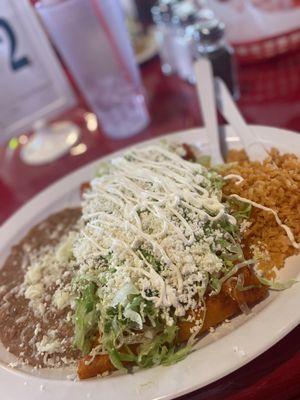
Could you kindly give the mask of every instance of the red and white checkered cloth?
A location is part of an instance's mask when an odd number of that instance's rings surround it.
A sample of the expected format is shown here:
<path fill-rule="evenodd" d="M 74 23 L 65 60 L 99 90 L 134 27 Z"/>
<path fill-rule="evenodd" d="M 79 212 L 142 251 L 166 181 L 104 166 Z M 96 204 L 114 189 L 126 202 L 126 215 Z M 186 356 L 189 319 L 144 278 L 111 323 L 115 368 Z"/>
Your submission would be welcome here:
<path fill-rule="evenodd" d="M 236 53 L 241 62 L 251 62 L 273 57 L 300 48 L 300 0 L 229 0 L 225 1 L 213 0 L 208 0 L 208 4 L 214 11 L 219 18 L 225 23 L 227 28 L 226 32 L 227 38 L 231 44 L 235 47 Z"/>

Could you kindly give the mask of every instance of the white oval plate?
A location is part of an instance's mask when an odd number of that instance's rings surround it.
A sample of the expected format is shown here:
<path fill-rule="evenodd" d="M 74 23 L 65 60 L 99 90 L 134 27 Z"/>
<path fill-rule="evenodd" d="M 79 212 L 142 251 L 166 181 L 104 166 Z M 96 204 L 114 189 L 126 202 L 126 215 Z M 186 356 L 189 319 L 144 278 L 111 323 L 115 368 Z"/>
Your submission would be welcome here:
<path fill-rule="evenodd" d="M 117 375 L 100 379 L 93 379 L 79 382 L 66 379 L 66 371 L 46 371 L 36 372 L 31 370 L 23 371 L 7 367 L 6 361 L 12 361 L 12 357 L 4 348 L 0 349 L 0 379 L 1 391 L 5 399 L 13 400 L 22 398 L 24 400 L 59 400 L 72 398 L 72 400 L 93 399 L 115 399 L 130 400 L 171 399 L 204 386 L 241 367 L 269 348 L 300 323 L 300 287 L 296 284 L 286 291 L 270 295 L 268 299 L 256 306 L 250 317 L 238 316 L 229 324 L 224 324 L 213 333 L 206 336 L 199 342 L 198 349 L 181 362 L 173 366 L 152 368 L 129 375 Z M 79 203 L 79 185 L 94 176 L 99 160 L 87 165 L 68 175 L 42 192 L 24 206 L 0 228 L 0 266 L 8 254 L 10 247 L 14 244 L 35 224 L 57 210 Z M 290 132 L 268 127 L 252 126 L 256 133 L 267 146 L 275 146 L 284 151 L 291 151 L 300 155 L 300 135 Z M 199 128 L 166 136 L 164 138 L 171 141 L 197 144 L 205 153 L 209 152 L 208 141 L 204 130 Z M 300 257 L 292 257 L 282 273 L 282 279 L 300 276 L 297 266 Z M 227 128 L 227 139 L 230 147 L 238 147 L 240 141 L 233 132 Z M 156 142 L 163 138 L 150 140 Z"/>

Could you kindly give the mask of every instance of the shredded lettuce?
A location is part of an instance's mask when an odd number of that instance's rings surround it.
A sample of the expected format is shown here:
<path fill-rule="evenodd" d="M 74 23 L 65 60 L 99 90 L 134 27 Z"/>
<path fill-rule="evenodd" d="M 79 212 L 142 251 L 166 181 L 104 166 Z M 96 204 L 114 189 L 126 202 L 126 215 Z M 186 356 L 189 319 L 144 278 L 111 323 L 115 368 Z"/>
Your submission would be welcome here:
<path fill-rule="evenodd" d="M 132 310 L 129 305 L 125 307 L 124 313 L 124 317 L 128 319 L 132 322 L 135 323 L 140 330 L 143 329 L 143 323 L 141 315 L 137 312 Z"/>
<path fill-rule="evenodd" d="M 111 307 L 106 313 L 106 323 L 103 331 L 102 342 L 114 366 L 118 369 L 123 371 L 127 369 L 128 362 L 143 368 L 147 368 L 155 365 L 162 364 L 168 365 L 179 361 L 185 357 L 191 349 L 191 346 L 186 346 L 177 350 L 176 339 L 178 328 L 175 323 L 171 326 L 166 326 L 160 319 L 157 311 L 152 303 L 139 296 L 134 296 L 130 295 L 128 304 L 125 308 L 121 305 L 122 313 L 118 312 L 117 307 Z M 130 344 L 127 333 L 133 327 L 143 329 L 141 343 L 137 346 L 134 354 L 126 344 Z M 153 332 L 150 338 L 144 332 L 149 330 Z M 150 324 L 145 328 L 145 323 Z"/>
<path fill-rule="evenodd" d="M 162 265 L 161 263 L 151 252 L 141 248 L 140 247 L 139 251 L 146 260 L 147 261 L 151 264 L 156 271 L 159 272 L 161 271 Z"/>
<path fill-rule="evenodd" d="M 223 188 L 224 184 L 224 179 L 217 173 L 213 171 L 212 170 L 209 174 L 209 179 L 211 182 L 213 187 L 216 192 L 220 192 L 220 198 L 221 196 L 221 189 Z"/>
<path fill-rule="evenodd" d="M 173 346 L 172 350 L 170 350 L 168 354 L 165 358 L 162 363 L 164 365 L 171 365 L 183 360 L 192 350 L 192 345 L 187 345 L 184 347 L 180 348 L 180 349 L 175 351 L 175 347 Z"/>
<path fill-rule="evenodd" d="M 98 169 L 96 175 L 96 177 L 100 177 L 108 174 L 112 167 L 110 163 L 104 161 L 99 164 Z"/>
<path fill-rule="evenodd" d="M 166 328 L 161 332 L 157 334 L 152 340 L 146 340 L 141 344 L 137 356 L 132 352 L 128 346 L 120 351 L 116 349 L 112 349 L 108 351 L 111 361 L 118 370 L 127 371 L 128 363 L 136 365 L 142 368 L 148 368 L 157 365 L 170 365 L 178 362 L 184 359 L 193 347 L 190 345 L 177 349 L 175 344 L 178 327 L 174 325 Z"/>
<path fill-rule="evenodd" d="M 120 369 L 124 369 L 123 361 L 132 361 L 136 360 L 136 356 L 128 350 L 125 355 L 123 349 L 127 344 L 145 342 L 146 332 L 152 332 L 155 326 L 155 331 L 162 329 L 162 325 L 158 318 L 159 310 L 155 308 L 152 302 L 146 300 L 139 294 L 137 295 L 134 290 L 127 291 L 126 300 L 122 299 L 123 304 L 119 303 L 113 307 L 109 307 L 103 310 L 101 316 L 101 322 L 103 326 L 101 330 L 102 334 L 101 340 L 104 350 L 106 350 L 116 368 Z M 122 347 L 122 353 L 120 350 Z M 137 336 L 138 331 L 140 332 Z"/>
<path fill-rule="evenodd" d="M 111 304 L 112 307 L 114 307 L 119 304 L 126 306 L 128 302 L 128 296 L 130 295 L 134 295 L 139 294 L 138 290 L 135 287 L 130 281 L 122 286 L 120 290 L 118 290 Z"/>
<path fill-rule="evenodd" d="M 211 166 L 211 156 L 207 155 L 199 155 L 196 160 L 196 162 L 203 166 L 207 168 L 210 168 Z"/>
<path fill-rule="evenodd" d="M 225 282 L 235 274 L 242 268 L 246 266 L 248 266 L 255 263 L 254 260 L 249 260 L 241 262 L 235 265 L 224 275 L 220 278 L 212 277 L 210 280 L 210 284 L 213 289 L 213 291 L 210 295 L 214 296 L 220 293 L 223 283 Z"/>
<path fill-rule="evenodd" d="M 115 367 L 116 368 L 121 371 L 126 372 L 127 370 L 123 365 L 122 361 L 124 361 L 125 361 L 124 359 L 122 360 L 120 352 L 119 352 L 115 349 L 111 349 L 108 354 L 109 354 L 110 359 L 112 363 Z"/>
<path fill-rule="evenodd" d="M 238 290 L 241 292 L 246 291 L 253 289 L 256 289 L 262 286 L 260 285 L 252 285 L 244 286 L 237 283 L 236 288 Z"/>
<path fill-rule="evenodd" d="M 176 336 L 178 331 L 178 327 L 174 324 L 173 326 L 166 326 L 162 333 L 158 334 L 151 340 L 146 342 L 141 345 L 137 360 L 138 365 L 143 368 L 147 368 L 155 365 L 162 364 L 166 363 L 171 355 L 174 356 L 174 344 Z"/>
<path fill-rule="evenodd" d="M 285 290 L 289 288 L 294 285 L 294 284 L 300 282 L 298 281 L 293 279 L 289 280 L 286 282 L 279 282 L 274 280 L 270 280 L 264 277 L 262 277 L 257 274 L 257 277 L 260 282 L 264 285 L 268 286 L 271 290 L 280 291 Z"/>
<path fill-rule="evenodd" d="M 245 219 L 249 219 L 250 215 L 251 215 L 252 205 L 248 203 L 244 202 L 241 201 L 234 198 L 228 199 L 228 203 L 232 211 L 232 215 L 239 221 L 241 221 Z"/>
<path fill-rule="evenodd" d="M 76 301 L 75 324 L 75 329 L 74 346 L 79 349 L 85 354 L 89 353 L 91 349 L 92 339 L 97 329 L 98 322 L 99 318 L 99 313 L 96 306 L 99 300 L 96 294 L 96 285 L 91 282 L 86 284 L 82 291 L 80 298 Z"/>
<path fill-rule="evenodd" d="M 215 165 L 211 168 L 215 171 L 220 174 L 222 174 L 229 170 L 230 169 L 234 166 L 238 164 L 237 162 L 230 162 L 228 163 Z"/>

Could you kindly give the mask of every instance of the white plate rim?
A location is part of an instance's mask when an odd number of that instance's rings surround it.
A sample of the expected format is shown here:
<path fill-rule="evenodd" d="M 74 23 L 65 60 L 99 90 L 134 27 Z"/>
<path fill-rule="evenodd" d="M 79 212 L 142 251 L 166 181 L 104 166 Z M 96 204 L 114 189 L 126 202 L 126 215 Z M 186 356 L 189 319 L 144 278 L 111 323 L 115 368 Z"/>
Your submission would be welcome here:
<path fill-rule="evenodd" d="M 228 335 L 192 354 L 185 361 L 170 367 L 159 367 L 137 373 L 133 375 L 110 377 L 99 381 L 93 380 L 78 383 L 74 382 L 43 379 L 0 367 L 0 381 L 12 399 L 17 399 L 22 392 L 23 398 L 52 399 L 54 394 L 57 400 L 66 398 L 71 395 L 76 400 L 90 393 L 91 397 L 101 389 L 102 394 L 106 393 L 106 397 L 117 398 L 122 393 L 123 400 L 146 399 L 170 399 L 198 389 L 226 375 L 244 365 L 272 346 L 300 323 L 300 309 L 295 316 L 290 310 L 297 309 L 300 295 L 294 285 L 288 292 L 288 296 L 284 294 L 280 295 L 256 316 Z M 5 233 L 15 225 L 15 233 L 19 226 L 26 224 L 30 215 L 35 211 L 38 215 L 45 207 L 43 202 L 51 198 L 51 193 L 55 193 L 56 198 L 64 193 L 67 182 L 76 176 L 78 181 L 81 177 L 83 182 L 86 178 L 86 172 L 94 169 L 101 160 L 96 160 L 78 169 L 51 185 L 32 199 L 3 224 L 0 230 L 0 237 L 5 237 Z M 266 136 L 280 146 L 286 147 L 286 139 L 297 142 L 300 150 L 300 137 L 293 132 L 274 128 L 259 126 L 252 127 L 264 141 Z M 206 144 L 205 132 L 201 127 L 191 130 L 178 132 L 172 135 L 167 135 L 137 144 L 142 145 L 164 139 L 191 141 L 188 139 L 198 134 L 203 136 L 201 143 Z M 263 332 L 263 327 L 268 326 L 273 328 L 273 335 L 263 335 L 260 343 L 255 343 L 255 350 L 242 339 L 241 334 L 252 332 L 255 319 L 255 332 Z M 214 372 L 201 371 L 203 376 L 196 382 L 191 377 L 195 372 L 194 363 L 199 358 L 199 354 L 206 358 L 216 367 Z M 246 354 L 244 358 L 232 355 L 233 344 L 245 350 Z M 279 308 L 286 311 L 280 320 L 272 318 Z M 236 135 L 228 130 L 229 142 L 238 142 Z M 231 362 L 225 369 L 220 360 L 231 358 Z M 210 352 L 213 345 L 219 352 L 217 357 L 214 351 Z M 184 377 L 179 373 L 185 368 Z M 102 160 L 112 156 L 111 154 L 100 159 Z M 113 155 L 124 151 L 123 149 Z M 23 388 L 26 381 L 26 389 Z"/>
<path fill-rule="evenodd" d="M 155 29 L 151 28 L 150 28 L 146 36 L 147 43 L 143 50 L 135 54 L 136 59 L 137 63 L 141 65 L 150 60 L 157 55 L 158 51 L 158 46 L 155 35 Z"/>

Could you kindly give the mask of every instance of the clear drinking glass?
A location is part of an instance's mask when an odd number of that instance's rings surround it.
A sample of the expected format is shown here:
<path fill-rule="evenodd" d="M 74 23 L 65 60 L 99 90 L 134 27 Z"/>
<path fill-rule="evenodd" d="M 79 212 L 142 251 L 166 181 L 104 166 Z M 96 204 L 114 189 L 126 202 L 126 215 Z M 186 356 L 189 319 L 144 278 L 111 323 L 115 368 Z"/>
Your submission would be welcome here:
<path fill-rule="evenodd" d="M 41 2 L 37 4 L 37 9 L 54 44 L 73 76 L 92 109 L 98 117 L 105 133 L 112 138 L 124 138 L 136 134 L 146 127 L 149 122 L 149 115 L 145 103 L 143 88 L 120 5 L 118 0 L 61 0 L 51 5 L 46 5 Z"/>

